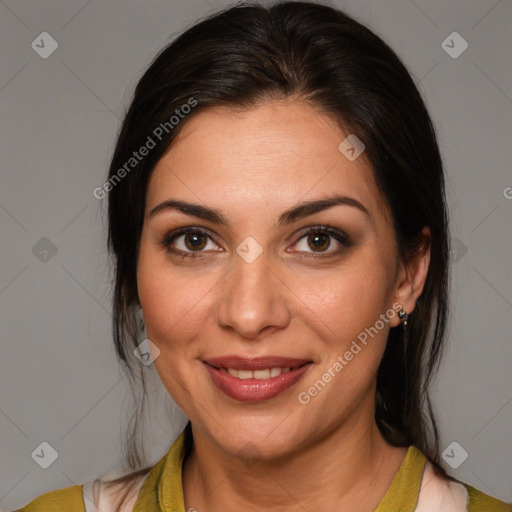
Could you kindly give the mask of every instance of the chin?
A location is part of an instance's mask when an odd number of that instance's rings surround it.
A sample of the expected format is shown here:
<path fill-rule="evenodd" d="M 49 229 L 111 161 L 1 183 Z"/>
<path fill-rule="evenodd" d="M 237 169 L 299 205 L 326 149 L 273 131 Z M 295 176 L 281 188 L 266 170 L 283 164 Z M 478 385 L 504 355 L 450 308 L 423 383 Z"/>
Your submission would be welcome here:
<path fill-rule="evenodd" d="M 289 455 L 304 441 L 305 434 L 300 420 L 287 407 L 274 414 L 265 413 L 260 415 L 239 413 L 232 415 L 226 414 L 223 418 L 222 424 L 207 420 L 203 425 L 215 442 L 222 450 L 242 459 L 247 458 L 252 460 L 261 459 L 271 460 Z"/>

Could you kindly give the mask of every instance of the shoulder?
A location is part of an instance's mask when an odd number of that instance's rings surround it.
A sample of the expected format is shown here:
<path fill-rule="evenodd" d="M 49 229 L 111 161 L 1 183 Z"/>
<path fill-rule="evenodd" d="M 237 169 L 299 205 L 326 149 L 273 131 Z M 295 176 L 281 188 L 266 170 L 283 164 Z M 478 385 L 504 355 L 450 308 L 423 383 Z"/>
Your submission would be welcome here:
<path fill-rule="evenodd" d="M 478 490 L 467 484 L 457 481 L 452 481 L 441 478 L 434 473 L 432 464 L 427 460 L 421 484 L 417 506 L 414 512 L 430 512 L 433 510 L 443 510 L 443 512 L 512 512 L 512 504 L 508 504 L 490 496 Z"/>
<path fill-rule="evenodd" d="M 82 485 L 76 485 L 74 486 L 65 488 L 46 493 L 36 498 L 23 507 L 18 509 L 15 512 L 85 512 L 85 507 L 82 495 Z"/>
<path fill-rule="evenodd" d="M 465 483 L 464 485 L 468 493 L 468 512 L 512 512 L 512 503 L 507 503 L 490 496 L 475 488 Z"/>
<path fill-rule="evenodd" d="M 78 485 L 49 492 L 39 496 L 23 507 L 12 512 L 115 512 L 119 499 L 123 494 L 123 488 L 119 486 L 108 486 L 106 481 L 97 479 L 82 485 Z M 144 475 L 133 481 L 132 491 L 124 503 L 120 512 L 131 512 L 137 498 L 137 494 L 145 480 Z"/>
<path fill-rule="evenodd" d="M 130 478 L 128 486 L 126 483 L 111 485 L 105 480 L 97 480 L 88 483 L 83 486 L 83 493 L 86 512 L 132 512 L 140 490 L 145 481 L 147 475 L 139 475 L 134 478 Z M 122 507 L 118 508 L 120 504 L 122 498 Z"/>

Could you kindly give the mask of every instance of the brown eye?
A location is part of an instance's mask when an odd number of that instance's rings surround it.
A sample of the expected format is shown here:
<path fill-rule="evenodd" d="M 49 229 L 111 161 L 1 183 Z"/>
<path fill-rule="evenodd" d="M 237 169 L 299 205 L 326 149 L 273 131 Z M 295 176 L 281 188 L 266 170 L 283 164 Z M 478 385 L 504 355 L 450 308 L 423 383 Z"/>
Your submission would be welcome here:
<path fill-rule="evenodd" d="M 323 253 L 327 256 L 339 253 L 345 249 L 350 247 L 352 244 L 347 234 L 337 229 L 327 226 L 319 226 L 310 228 L 303 232 L 299 239 L 294 246 L 294 251 L 312 254 L 317 252 L 319 255 Z"/>
<path fill-rule="evenodd" d="M 307 239 L 309 246 L 316 252 L 323 251 L 329 248 L 330 244 L 330 236 L 326 234 L 322 233 L 317 233 L 315 234 L 310 234 Z"/>
<path fill-rule="evenodd" d="M 188 233 L 184 235 L 184 242 L 186 247 L 192 251 L 196 250 L 200 250 L 204 248 L 207 243 L 205 235 L 201 233 Z"/>
<path fill-rule="evenodd" d="M 165 235 L 160 243 L 171 253 L 184 257 L 191 257 L 202 256 L 207 250 L 219 251 L 219 246 L 214 242 L 213 237 L 210 233 L 199 228 L 183 228 Z"/>

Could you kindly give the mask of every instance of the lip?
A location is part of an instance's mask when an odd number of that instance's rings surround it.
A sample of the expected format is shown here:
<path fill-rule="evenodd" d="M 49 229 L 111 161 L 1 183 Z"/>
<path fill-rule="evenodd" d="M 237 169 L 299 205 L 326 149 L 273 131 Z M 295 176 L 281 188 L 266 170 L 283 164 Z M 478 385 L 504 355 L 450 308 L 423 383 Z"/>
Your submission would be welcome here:
<path fill-rule="evenodd" d="M 272 356 L 253 358 L 245 358 L 237 356 L 227 356 L 204 360 L 203 364 L 210 375 L 214 384 L 227 395 L 239 401 L 256 402 L 268 400 L 277 396 L 298 382 L 312 365 L 312 361 Z M 230 368 L 254 371 L 273 367 L 289 367 L 290 371 L 277 376 L 266 379 L 240 379 L 229 374 L 223 368 Z"/>

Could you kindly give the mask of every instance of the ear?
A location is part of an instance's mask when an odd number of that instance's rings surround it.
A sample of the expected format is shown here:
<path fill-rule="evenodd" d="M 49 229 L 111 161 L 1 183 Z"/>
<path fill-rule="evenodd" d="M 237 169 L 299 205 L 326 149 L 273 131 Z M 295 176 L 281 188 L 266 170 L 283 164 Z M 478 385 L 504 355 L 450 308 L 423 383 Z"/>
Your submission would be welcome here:
<path fill-rule="evenodd" d="M 398 303 L 409 315 L 414 310 L 416 303 L 422 292 L 427 276 L 430 260 L 431 234 L 429 227 L 423 227 L 421 234 L 421 239 L 420 246 L 415 254 L 408 258 L 406 264 L 400 261 L 400 267 L 397 276 L 395 295 L 395 303 Z M 397 314 L 390 322 L 392 327 L 399 325 L 401 321 Z"/>

